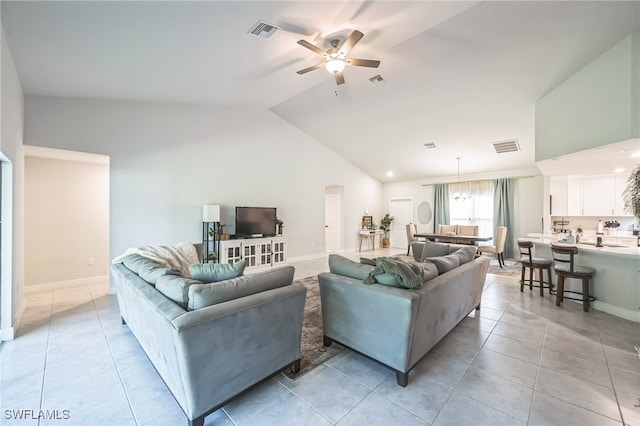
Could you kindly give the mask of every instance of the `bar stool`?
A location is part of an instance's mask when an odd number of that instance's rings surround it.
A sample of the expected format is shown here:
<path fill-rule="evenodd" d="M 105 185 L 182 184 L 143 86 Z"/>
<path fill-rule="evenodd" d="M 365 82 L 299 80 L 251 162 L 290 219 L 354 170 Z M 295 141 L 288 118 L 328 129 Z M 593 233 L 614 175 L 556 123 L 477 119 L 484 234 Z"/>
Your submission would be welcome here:
<path fill-rule="evenodd" d="M 548 288 L 551 295 L 551 290 L 553 289 L 552 274 L 552 267 L 553 263 L 551 259 L 543 258 L 533 257 L 532 252 L 533 243 L 530 241 L 518 241 L 518 245 L 521 257 L 520 261 L 522 266 L 520 285 L 521 285 L 520 291 L 522 292 L 525 284 L 525 274 L 526 268 L 529 268 L 529 275 L 528 284 L 531 291 L 533 287 L 539 287 L 541 298 L 544 294 L 544 288 Z M 539 285 L 533 284 L 534 269 L 539 271 Z M 548 281 L 544 283 L 544 271 L 547 270 Z"/>
<path fill-rule="evenodd" d="M 557 245 L 552 243 L 551 247 L 554 263 L 554 268 L 558 277 L 558 281 L 556 299 L 556 306 L 560 306 L 564 298 L 575 300 L 581 300 L 583 303 L 583 311 L 588 312 L 591 301 L 595 301 L 594 297 L 589 295 L 589 282 L 595 273 L 594 269 L 586 266 L 576 265 L 574 259 L 578 252 L 577 246 Z M 565 278 L 574 278 L 582 280 L 582 293 L 573 291 L 564 291 L 564 282 Z M 564 296 L 565 292 L 577 294 L 583 296 L 580 298 L 576 298 Z"/>

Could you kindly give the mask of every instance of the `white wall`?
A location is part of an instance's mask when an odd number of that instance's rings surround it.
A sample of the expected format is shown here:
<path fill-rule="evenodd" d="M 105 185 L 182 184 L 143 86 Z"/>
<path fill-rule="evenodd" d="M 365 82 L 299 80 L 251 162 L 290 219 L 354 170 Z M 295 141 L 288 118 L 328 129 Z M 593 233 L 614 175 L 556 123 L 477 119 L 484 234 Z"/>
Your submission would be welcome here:
<path fill-rule="evenodd" d="M 517 238 L 532 232 L 541 232 L 542 227 L 541 220 L 543 216 L 543 198 L 544 180 L 541 174 L 533 176 L 515 176 L 514 205 L 514 229 L 509 231 L 508 238 L 512 238 L 515 246 Z M 433 209 L 434 193 L 433 185 L 426 183 L 426 179 L 422 181 L 409 181 L 384 184 L 384 198 L 383 205 L 388 206 L 391 198 L 412 198 L 414 202 L 414 223 L 418 223 L 417 216 L 417 207 L 421 201 L 428 201 Z M 482 175 L 482 179 L 492 179 L 510 177 L 504 172 L 496 172 L 493 176 L 489 174 Z M 418 224 L 418 231 L 433 232 L 433 220 L 427 225 Z M 443 183 L 452 181 L 448 176 L 440 178 L 428 178 L 429 183 L 443 182 Z M 461 176 L 461 181 L 472 180 L 478 180 L 477 176 Z"/>
<path fill-rule="evenodd" d="M 308 136 L 266 110 L 245 107 L 104 101 L 35 97 L 27 96 L 25 102 L 25 144 L 110 155 L 110 256 L 115 257 L 129 247 L 144 244 L 172 244 L 182 241 L 198 241 L 201 237 L 201 205 L 220 204 L 223 223 L 234 225 L 234 206 L 272 206 L 278 208 L 278 215 L 285 223 L 284 234 L 288 241 L 289 258 L 313 255 L 324 252 L 324 195 L 326 185 L 344 185 L 345 249 L 355 249 L 357 231 L 364 207 L 380 209 L 382 197 L 382 184 Z M 226 231 L 235 231 L 231 225 Z"/>
<path fill-rule="evenodd" d="M 25 286 L 70 281 L 76 282 L 91 277 L 106 277 L 109 273 L 109 166 L 107 161 L 102 163 L 35 157 L 31 157 L 27 149 L 25 160 Z M 93 259 L 93 265 L 89 264 L 89 258 Z"/>
<path fill-rule="evenodd" d="M 627 37 L 550 92 L 536 103 L 535 116 L 535 130 L 536 134 L 535 159 L 539 161 L 612 143 L 639 137 L 639 126 L 640 94 L 637 90 L 640 86 L 638 72 L 640 68 L 640 32 Z"/>
<path fill-rule="evenodd" d="M 23 222 L 24 162 L 22 148 L 24 115 L 24 96 L 9 47 L 2 28 L 0 39 L 1 84 L 0 159 L 2 163 L 2 186 L 1 249 L 1 258 L 0 313 L 0 340 L 12 339 L 20 317 L 24 309 L 23 286 L 23 262 L 24 244 L 23 240 L 24 226 Z"/>
<path fill-rule="evenodd" d="M 428 201 L 433 211 L 434 191 L 433 185 L 425 185 L 420 181 L 404 181 L 402 182 L 388 183 L 384 185 L 384 198 L 383 205 L 386 210 L 384 213 L 388 211 L 391 199 L 400 198 L 411 198 L 413 201 L 413 223 L 417 224 L 418 232 L 433 232 L 433 219 L 427 224 L 420 224 L 418 220 L 418 207 L 422 201 Z"/>

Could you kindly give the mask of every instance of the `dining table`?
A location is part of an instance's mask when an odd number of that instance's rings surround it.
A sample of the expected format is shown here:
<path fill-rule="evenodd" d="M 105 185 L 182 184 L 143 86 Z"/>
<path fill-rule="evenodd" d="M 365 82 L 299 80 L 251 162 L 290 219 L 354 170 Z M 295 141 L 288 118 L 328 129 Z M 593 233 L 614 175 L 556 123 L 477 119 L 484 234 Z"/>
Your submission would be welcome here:
<path fill-rule="evenodd" d="M 493 238 L 492 236 L 470 235 L 450 234 L 446 233 L 442 234 L 438 233 L 416 233 L 413 237 L 420 238 L 424 238 L 428 239 L 432 241 L 452 243 L 458 244 L 475 245 L 479 242 L 491 241 Z"/>

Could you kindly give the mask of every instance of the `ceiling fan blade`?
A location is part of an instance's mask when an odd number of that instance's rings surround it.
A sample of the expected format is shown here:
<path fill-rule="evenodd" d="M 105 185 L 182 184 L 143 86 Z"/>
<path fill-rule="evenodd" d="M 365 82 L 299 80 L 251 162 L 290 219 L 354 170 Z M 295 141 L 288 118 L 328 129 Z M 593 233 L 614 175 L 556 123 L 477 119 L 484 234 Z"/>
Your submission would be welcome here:
<path fill-rule="evenodd" d="M 297 74 L 301 75 L 307 73 L 316 69 L 324 67 L 325 63 L 320 63 L 310 67 L 297 71 Z"/>
<path fill-rule="evenodd" d="M 367 67 L 376 68 L 380 65 L 380 61 L 378 60 L 357 59 L 353 58 L 347 58 L 346 61 L 347 65 L 356 66 L 360 66 Z"/>
<path fill-rule="evenodd" d="M 322 56 L 326 55 L 326 52 L 314 45 L 310 43 L 305 40 L 299 40 L 297 43 L 302 46 L 305 47 L 310 50 L 317 54 Z"/>
<path fill-rule="evenodd" d="M 344 43 L 340 49 L 341 52 L 346 55 L 360 40 L 364 35 L 363 33 L 357 30 L 354 30 L 352 34 L 349 37 Z"/>
<path fill-rule="evenodd" d="M 335 76 L 337 85 L 340 85 L 345 83 L 345 81 L 344 77 L 343 72 L 338 72 L 334 74 L 336 75 Z"/>

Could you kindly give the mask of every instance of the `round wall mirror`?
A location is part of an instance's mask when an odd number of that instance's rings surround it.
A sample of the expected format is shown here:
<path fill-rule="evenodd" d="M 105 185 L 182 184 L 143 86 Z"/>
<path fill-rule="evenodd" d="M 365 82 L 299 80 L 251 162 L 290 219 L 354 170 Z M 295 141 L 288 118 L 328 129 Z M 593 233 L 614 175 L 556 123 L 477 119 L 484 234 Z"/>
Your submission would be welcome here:
<path fill-rule="evenodd" d="M 431 207 L 429 203 L 425 201 L 422 201 L 418 206 L 417 214 L 419 223 L 422 224 L 429 224 L 432 218 L 432 212 Z"/>

